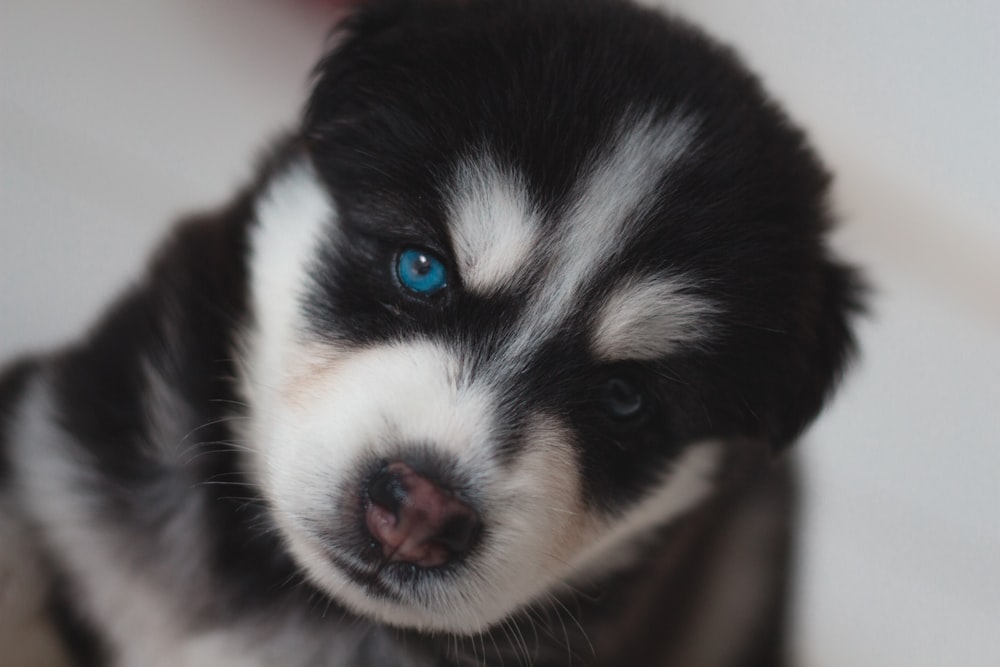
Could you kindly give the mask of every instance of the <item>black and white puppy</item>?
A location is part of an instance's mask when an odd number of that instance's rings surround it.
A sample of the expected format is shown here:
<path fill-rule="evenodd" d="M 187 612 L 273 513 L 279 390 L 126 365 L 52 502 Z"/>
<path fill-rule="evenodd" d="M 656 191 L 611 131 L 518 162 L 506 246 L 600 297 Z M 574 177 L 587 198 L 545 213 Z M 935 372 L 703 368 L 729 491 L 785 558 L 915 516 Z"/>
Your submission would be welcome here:
<path fill-rule="evenodd" d="M 272 151 L 254 183 L 222 211 L 183 223 L 157 253 L 148 272 L 76 346 L 12 364 L 0 380 L 0 660 L 6 665 L 429 667 L 439 665 L 774 665 L 780 661 L 792 491 L 787 470 L 770 462 L 815 418 L 851 353 L 850 318 L 859 301 L 858 279 L 826 247 L 828 176 L 804 139 L 731 53 L 684 24 L 615 0 L 375 1 L 344 23 L 321 65 L 301 125 Z"/>

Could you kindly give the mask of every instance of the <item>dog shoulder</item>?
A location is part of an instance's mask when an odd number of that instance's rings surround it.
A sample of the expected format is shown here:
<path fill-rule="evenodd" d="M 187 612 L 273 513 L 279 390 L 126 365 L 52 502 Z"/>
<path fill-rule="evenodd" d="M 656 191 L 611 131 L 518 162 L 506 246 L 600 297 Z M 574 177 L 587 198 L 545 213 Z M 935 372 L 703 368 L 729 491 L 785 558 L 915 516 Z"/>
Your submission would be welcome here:
<path fill-rule="evenodd" d="M 26 400 L 26 391 L 36 373 L 37 361 L 23 358 L 0 371 L 0 652 L 12 664 L 28 667 L 57 667 L 68 663 L 48 613 L 48 599 L 51 586 L 50 575 L 41 556 L 36 536 L 18 499 L 16 475 L 10 453 L 16 434 L 21 404 Z"/>

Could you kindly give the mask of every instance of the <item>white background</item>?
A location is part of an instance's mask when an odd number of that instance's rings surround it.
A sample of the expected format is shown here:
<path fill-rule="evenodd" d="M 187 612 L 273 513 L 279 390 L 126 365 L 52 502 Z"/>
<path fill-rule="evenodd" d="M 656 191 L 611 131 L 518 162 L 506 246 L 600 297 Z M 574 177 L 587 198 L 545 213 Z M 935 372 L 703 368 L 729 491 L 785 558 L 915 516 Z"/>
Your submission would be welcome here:
<path fill-rule="evenodd" d="M 877 289 L 873 314 L 860 328 L 865 355 L 833 405 L 800 448 L 810 477 L 803 560 L 800 572 L 798 650 L 807 667 L 1000 665 L 1000 241 L 1000 5 L 992 0 L 953 1 L 675 0 L 671 5 L 735 45 L 813 136 L 837 174 L 837 206 L 846 224 L 837 238 L 839 248 L 868 267 Z M 140 270 L 146 253 L 177 213 L 220 203 L 250 172 L 251 160 L 270 135 L 294 119 L 327 25 L 322 16 L 289 2 L 201 0 L 3 0 L 0 4 L 0 357 L 54 344 L 80 332 L 115 292 Z"/>

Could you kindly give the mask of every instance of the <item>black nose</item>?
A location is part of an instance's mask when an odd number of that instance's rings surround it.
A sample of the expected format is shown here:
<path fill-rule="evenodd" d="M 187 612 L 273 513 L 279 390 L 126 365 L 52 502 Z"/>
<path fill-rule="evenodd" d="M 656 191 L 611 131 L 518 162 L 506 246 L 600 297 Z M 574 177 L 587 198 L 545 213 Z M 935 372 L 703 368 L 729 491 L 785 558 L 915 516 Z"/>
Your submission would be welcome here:
<path fill-rule="evenodd" d="M 372 537 L 381 545 L 383 556 L 391 561 L 403 562 L 427 568 L 443 566 L 468 553 L 474 544 L 481 529 L 481 522 L 478 514 L 472 507 L 453 492 L 442 487 L 403 462 L 392 462 L 374 476 L 368 484 L 365 513 L 366 525 Z"/>

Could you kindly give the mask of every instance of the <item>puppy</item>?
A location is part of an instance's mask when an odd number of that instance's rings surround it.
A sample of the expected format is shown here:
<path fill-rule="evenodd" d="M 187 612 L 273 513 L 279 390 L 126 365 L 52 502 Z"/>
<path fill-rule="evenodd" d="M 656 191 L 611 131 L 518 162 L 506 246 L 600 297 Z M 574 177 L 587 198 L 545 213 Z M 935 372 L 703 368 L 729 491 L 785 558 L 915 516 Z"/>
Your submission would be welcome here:
<path fill-rule="evenodd" d="M 803 137 L 730 52 L 681 22 L 614 0 L 375 1 L 343 23 L 321 64 L 300 126 L 276 144 L 254 181 L 221 211 L 183 222 L 156 254 L 147 272 L 75 346 L 10 365 L 0 384 L 1 653 L 8 664 L 410 667 L 485 665 L 775 665 L 780 663 L 794 486 L 778 456 L 816 416 L 853 350 L 850 321 L 859 304 L 858 278 L 826 247 L 828 176 Z"/>

